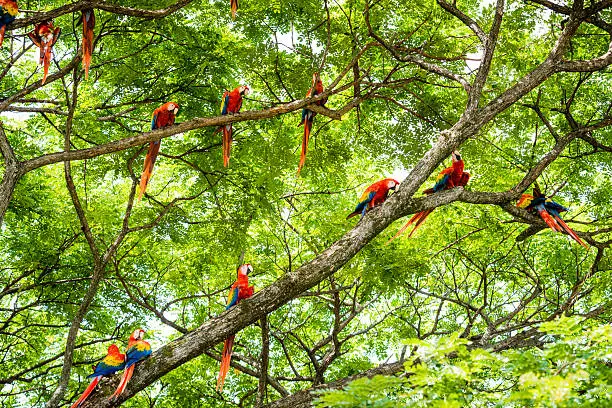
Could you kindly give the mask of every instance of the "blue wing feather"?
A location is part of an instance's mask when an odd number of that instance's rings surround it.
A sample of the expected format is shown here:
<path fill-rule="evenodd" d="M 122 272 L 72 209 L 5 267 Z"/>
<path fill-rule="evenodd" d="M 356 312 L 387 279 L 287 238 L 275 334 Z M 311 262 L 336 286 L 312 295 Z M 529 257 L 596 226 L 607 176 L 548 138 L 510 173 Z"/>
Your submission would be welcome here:
<path fill-rule="evenodd" d="M 126 352 L 126 358 L 125 369 L 133 365 L 139 361 L 149 356 L 152 352 L 150 346 L 145 347 L 141 351 L 136 345 L 129 348 Z"/>
<path fill-rule="evenodd" d="M 362 212 L 372 200 L 376 193 L 377 192 L 373 191 L 369 193 L 367 198 L 364 200 L 358 203 L 356 207 L 354 212 Z"/>
<path fill-rule="evenodd" d="M 433 188 L 434 192 L 437 192 L 445 189 L 446 186 L 450 177 L 450 175 L 449 174 L 445 174 L 438 182 L 437 181 Z"/>
<path fill-rule="evenodd" d="M 237 288 L 233 289 L 233 293 L 231 298 L 226 307 L 226 310 L 237 304 L 238 300 L 239 290 L 240 289 Z"/>
<path fill-rule="evenodd" d="M 229 93 L 225 96 L 224 103 L 221 114 L 224 115 L 225 115 L 228 113 L 229 97 Z"/>
<path fill-rule="evenodd" d="M 157 115 L 154 115 L 152 119 L 151 126 L 151 130 L 155 130 L 157 127 L 156 125 Z"/>
<path fill-rule="evenodd" d="M 557 215 L 558 216 L 560 212 L 565 212 L 570 210 L 568 208 L 563 206 L 558 203 L 549 199 L 544 203 L 544 207 L 553 215 Z"/>

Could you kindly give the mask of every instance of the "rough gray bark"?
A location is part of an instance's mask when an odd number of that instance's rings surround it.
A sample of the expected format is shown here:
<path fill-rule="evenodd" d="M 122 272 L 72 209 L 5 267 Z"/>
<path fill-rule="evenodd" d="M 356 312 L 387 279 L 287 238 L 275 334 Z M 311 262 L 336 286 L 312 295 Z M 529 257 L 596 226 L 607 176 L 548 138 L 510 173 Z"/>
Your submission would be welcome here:
<path fill-rule="evenodd" d="M 22 174 L 22 169 L 5 134 L 2 122 L 0 120 L 0 152 L 4 159 L 4 165 L 5 169 L 0 184 L 0 226 L 2 225 L 3 219 L 13 194 L 17 182 Z"/>
<path fill-rule="evenodd" d="M 262 349 L 260 355 L 260 376 L 258 384 L 258 390 L 255 407 L 262 407 L 266 396 L 269 361 L 269 347 L 270 343 L 269 328 L 267 319 L 267 315 L 264 315 L 260 321 L 262 336 Z"/>
<path fill-rule="evenodd" d="M 148 10 L 122 6 L 104 1 L 98 1 L 86 0 L 72 3 L 56 8 L 50 11 L 34 13 L 29 17 L 17 19 L 7 27 L 11 30 L 36 24 L 40 22 L 56 18 L 63 15 L 78 12 L 87 9 L 96 9 L 106 11 L 113 14 L 152 19 L 163 18 L 184 7 L 194 0 L 181 0 L 170 6 L 163 9 L 155 10 Z"/>

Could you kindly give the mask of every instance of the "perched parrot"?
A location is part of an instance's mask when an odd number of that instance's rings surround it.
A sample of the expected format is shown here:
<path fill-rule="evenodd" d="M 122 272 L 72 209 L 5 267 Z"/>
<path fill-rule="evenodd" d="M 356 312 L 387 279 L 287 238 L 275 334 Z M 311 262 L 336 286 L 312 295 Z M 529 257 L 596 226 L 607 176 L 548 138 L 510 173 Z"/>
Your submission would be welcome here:
<path fill-rule="evenodd" d="M 523 194 L 517 203 L 517 207 L 525 209 L 532 213 L 537 213 L 542 219 L 553 231 L 566 233 L 579 244 L 588 249 L 588 247 L 577 235 L 563 220 L 560 216 L 561 212 L 569 211 L 569 209 L 555 202 L 543 195 L 538 187 L 534 187 L 533 191 L 533 195 L 529 194 Z"/>
<path fill-rule="evenodd" d="M 232 92 L 224 91 L 221 107 L 221 115 L 223 115 L 239 113 L 242 105 L 242 98 L 250 92 L 249 86 L 243 85 L 236 88 Z M 228 167 L 229 163 L 232 138 L 232 125 L 231 123 L 220 128 L 223 132 L 223 159 L 224 167 Z"/>
<path fill-rule="evenodd" d="M 173 125 L 180 106 L 175 102 L 167 102 L 154 111 L 151 127 L 151 130 L 158 129 Z M 160 149 L 160 140 L 156 141 L 150 142 L 147 154 L 145 158 L 143 170 L 141 177 L 140 184 L 139 200 L 141 199 L 145 192 L 152 173 L 155 162 Z"/>
<path fill-rule="evenodd" d="M 6 26 L 13 22 L 16 18 L 16 16 L 19 12 L 17 2 L 14 0 L 0 0 L 0 48 L 2 45 L 6 28 Z"/>
<path fill-rule="evenodd" d="M 451 154 L 452 160 L 452 165 L 440 172 L 436 180 L 434 187 L 426 190 L 422 193 L 429 195 L 445 190 L 460 186 L 465 187 L 470 179 L 470 174 L 464 171 L 464 163 L 459 152 L 455 151 Z M 410 238 L 414 233 L 431 213 L 433 209 L 419 212 L 412 216 L 409 220 L 388 242 L 390 242 L 402 234 L 410 225 L 415 224 L 409 235 Z"/>
<path fill-rule="evenodd" d="M 235 19 L 237 10 L 238 8 L 238 0 L 230 0 L 230 6 L 231 10 L 232 18 Z"/>
<path fill-rule="evenodd" d="M 109 376 L 125 368 L 125 355 L 121 353 L 118 347 L 114 343 L 108 347 L 108 353 L 102 360 L 93 367 L 94 373 L 88 376 L 87 378 L 93 378 L 90 384 L 76 402 L 70 408 L 78 408 L 87 398 L 95 388 L 103 376 Z"/>
<path fill-rule="evenodd" d="M 391 178 L 386 178 L 375 183 L 369 186 L 362 195 L 354 211 L 345 218 L 348 219 L 360 214 L 362 218 L 366 213 L 366 212 L 378 205 L 384 203 L 390 190 L 395 190 L 400 183 L 398 181 Z"/>
<path fill-rule="evenodd" d="M 252 272 L 254 268 L 249 264 L 242 264 L 237 271 L 237 279 L 231 287 L 226 308 L 226 310 L 234 306 L 243 299 L 246 299 L 252 296 L 254 291 L 254 287 L 248 285 L 248 274 Z M 231 358 L 235 335 L 232 335 L 225 340 L 223 349 L 220 369 L 217 381 L 217 385 L 216 389 L 221 392 L 222 391 L 226 376 L 229 370 Z"/>
<path fill-rule="evenodd" d="M 317 113 L 305 108 L 302 111 L 301 123 L 297 126 L 304 126 L 304 131 L 299 166 L 297 172 L 298 176 L 305 163 L 310 133 L 313 125 L 314 118 Z M 314 72 L 313 75 L 311 87 L 306 94 L 306 98 L 313 97 L 322 93 L 324 89 L 318 72 Z M 317 105 L 322 106 L 327 102 L 327 98 L 324 98 L 314 103 Z"/>
<path fill-rule="evenodd" d="M 40 50 L 39 64 L 44 65 L 44 73 L 42 81 L 43 85 L 48 77 L 48 72 L 52 57 L 52 48 L 60 36 L 61 30 L 59 27 L 55 28 L 52 20 L 48 21 L 42 22 L 35 26 L 34 30 L 28 34 L 31 40 Z"/>
<path fill-rule="evenodd" d="M 83 39 L 83 58 L 82 62 L 85 73 L 85 78 L 88 79 L 89 68 L 91 63 L 92 54 L 94 45 L 94 37 L 95 17 L 93 9 L 86 9 L 82 11 Z"/>
<path fill-rule="evenodd" d="M 120 382 L 114 394 L 109 398 L 112 399 L 119 396 L 124 390 L 131 378 L 135 367 L 135 364 L 151 355 L 151 346 L 147 341 L 143 340 L 145 332 L 143 329 L 136 329 L 129 338 L 127 350 L 126 349 L 125 369 Z"/>

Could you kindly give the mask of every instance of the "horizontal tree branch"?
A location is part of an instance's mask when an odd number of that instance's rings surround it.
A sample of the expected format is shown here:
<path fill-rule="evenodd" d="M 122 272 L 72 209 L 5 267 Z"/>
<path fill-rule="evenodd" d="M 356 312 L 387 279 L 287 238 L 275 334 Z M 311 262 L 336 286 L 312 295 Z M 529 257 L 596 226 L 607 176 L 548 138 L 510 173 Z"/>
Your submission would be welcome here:
<path fill-rule="evenodd" d="M 49 11 L 33 13 L 30 17 L 17 19 L 7 27 L 12 30 L 37 24 L 38 23 L 59 17 L 63 15 L 77 12 L 88 9 L 96 9 L 119 15 L 153 19 L 163 18 L 184 7 L 194 0 L 181 0 L 170 6 L 163 9 L 153 10 L 140 9 L 118 5 L 104 1 L 98 1 L 86 0 L 68 4 Z"/>

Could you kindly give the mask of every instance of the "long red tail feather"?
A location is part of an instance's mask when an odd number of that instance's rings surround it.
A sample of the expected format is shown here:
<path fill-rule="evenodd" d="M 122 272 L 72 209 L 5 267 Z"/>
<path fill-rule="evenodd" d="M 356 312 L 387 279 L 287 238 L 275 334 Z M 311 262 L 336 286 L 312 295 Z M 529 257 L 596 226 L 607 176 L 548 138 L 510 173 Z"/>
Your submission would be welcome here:
<path fill-rule="evenodd" d="M 415 224 L 415 225 L 412 231 L 410 232 L 409 237 L 413 237 L 412 236 L 414 233 L 422 224 L 431 213 L 434 210 L 432 209 L 433 210 L 428 210 L 421 213 L 423 214 Z"/>
<path fill-rule="evenodd" d="M 415 214 L 411 217 L 408 221 L 392 238 L 388 240 L 386 244 L 388 244 L 404 233 L 410 225 L 415 224 L 414 229 L 410 232 L 409 237 L 411 237 L 418 227 L 424 222 L 427 217 L 433 210 L 425 210 L 427 211 L 422 211 Z"/>
<path fill-rule="evenodd" d="M 139 202 L 146 191 L 146 190 L 153 171 L 154 165 L 161 146 L 161 142 L 150 142 L 148 150 L 144 162 L 143 171 L 141 175 L 140 186 L 139 198 Z"/>
<path fill-rule="evenodd" d="M 47 46 L 44 46 L 43 59 L 44 74 L 43 76 L 42 83 L 43 85 L 46 81 L 48 74 L 49 68 L 51 61 L 51 46 L 49 45 L 45 45 Z"/>
<path fill-rule="evenodd" d="M 553 231 L 560 232 L 562 231 L 562 229 L 546 210 L 542 210 L 538 209 L 538 212 L 540 216 L 543 220 Z"/>
<path fill-rule="evenodd" d="M 235 19 L 237 10 L 238 8 L 238 0 L 230 0 L 230 6 L 231 10 L 232 18 Z"/>
<path fill-rule="evenodd" d="M 136 365 L 132 365 L 126 369 L 125 370 L 123 374 L 120 382 L 116 390 L 112 396 L 109 398 L 113 398 L 117 397 L 122 394 L 126 387 L 133 373 L 135 366 Z"/>
<path fill-rule="evenodd" d="M 346 217 L 347 220 L 351 218 L 360 214 L 360 212 L 354 212 L 350 214 Z"/>
<path fill-rule="evenodd" d="M 83 393 L 79 398 L 71 407 L 72 408 L 76 408 L 80 406 L 86 399 L 91 393 L 93 391 L 100 380 L 101 376 L 95 376 L 89 385 Z"/>
<path fill-rule="evenodd" d="M 231 147 L 232 139 L 232 129 L 231 125 L 227 125 L 223 127 L 223 159 L 224 167 L 228 167 L 229 165 Z"/>
<path fill-rule="evenodd" d="M 4 38 L 6 27 L 7 26 L 4 26 L 0 28 L 0 47 L 2 46 Z"/>
<path fill-rule="evenodd" d="M 87 81 L 88 75 L 92 57 L 93 49 L 94 33 L 95 19 L 93 10 L 85 10 L 82 17 L 83 31 L 83 67 L 85 71 L 85 77 Z"/>
<path fill-rule="evenodd" d="M 571 237 L 578 243 L 587 249 L 589 249 L 589 248 L 578 236 L 559 216 L 555 216 L 556 221 L 568 234 Z"/>
<path fill-rule="evenodd" d="M 222 356 L 220 369 L 217 381 L 217 389 L 220 393 L 222 391 L 226 376 L 229 370 L 234 341 L 235 336 L 233 335 L 225 340 Z"/>
<path fill-rule="evenodd" d="M 304 122 L 304 131 L 302 144 L 301 149 L 301 153 L 300 160 L 297 173 L 299 175 L 301 170 L 305 163 L 308 146 L 310 133 L 313 125 L 313 121 L 306 119 Z"/>

